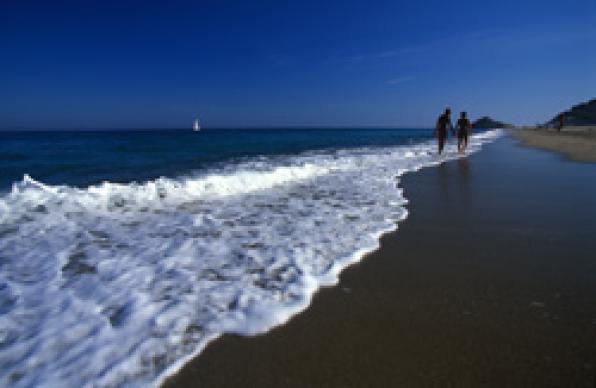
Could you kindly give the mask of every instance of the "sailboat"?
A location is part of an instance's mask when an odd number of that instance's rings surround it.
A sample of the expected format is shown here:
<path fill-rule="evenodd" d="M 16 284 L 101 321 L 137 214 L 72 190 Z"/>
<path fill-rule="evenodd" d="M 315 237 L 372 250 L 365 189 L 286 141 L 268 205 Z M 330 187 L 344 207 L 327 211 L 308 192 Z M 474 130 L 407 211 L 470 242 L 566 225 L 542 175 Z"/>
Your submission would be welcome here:
<path fill-rule="evenodd" d="M 199 120 L 200 119 L 195 119 L 193 123 L 193 131 L 197 132 L 201 130 L 201 126 Z"/>

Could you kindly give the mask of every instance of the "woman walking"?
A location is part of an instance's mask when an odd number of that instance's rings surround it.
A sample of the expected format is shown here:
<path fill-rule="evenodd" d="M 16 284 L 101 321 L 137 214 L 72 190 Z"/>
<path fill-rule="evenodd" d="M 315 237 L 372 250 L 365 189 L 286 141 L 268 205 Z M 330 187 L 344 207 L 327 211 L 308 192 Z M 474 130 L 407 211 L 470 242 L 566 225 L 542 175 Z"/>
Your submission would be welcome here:
<path fill-rule="evenodd" d="M 468 139 L 469 135 L 472 129 L 472 126 L 470 122 L 467 117 L 467 112 L 461 112 L 456 126 L 457 130 L 458 146 L 458 151 L 461 153 L 465 152 L 466 147 L 467 149 Z"/>

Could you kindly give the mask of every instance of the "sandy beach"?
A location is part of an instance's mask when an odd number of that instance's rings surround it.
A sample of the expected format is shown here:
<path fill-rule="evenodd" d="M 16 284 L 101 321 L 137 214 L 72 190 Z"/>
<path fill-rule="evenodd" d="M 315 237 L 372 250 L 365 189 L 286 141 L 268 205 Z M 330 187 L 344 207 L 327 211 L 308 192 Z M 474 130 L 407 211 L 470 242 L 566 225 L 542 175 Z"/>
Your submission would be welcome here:
<path fill-rule="evenodd" d="M 596 379 L 596 267 L 593 238 L 596 233 L 595 165 L 567 161 L 552 153 L 520 146 L 515 139 L 506 136 L 466 159 L 457 160 L 405 176 L 400 184 L 411 202 L 408 206 L 411 215 L 395 232 L 383 236 L 380 249 L 342 273 L 340 284 L 319 291 L 308 310 L 270 332 L 256 337 L 226 336 L 209 345 L 203 353 L 165 383 L 169 387 L 231 387 L 236 386 L 285 387 L 442 386 L 472 387 L 487 386 L 529 387 L 594 386 Z"/>
<path fill-rule="evenodd" d="M 532 147 L 541 148 L 561 153 L 573 160 L 587 162 L 596 162 L 596 126 L 575 126 L 573 127 L 564 127 L 560 132 L 553 129 L 548 129 L 524 128 L 513 130 L 512 133 L 526 145 Z"/>

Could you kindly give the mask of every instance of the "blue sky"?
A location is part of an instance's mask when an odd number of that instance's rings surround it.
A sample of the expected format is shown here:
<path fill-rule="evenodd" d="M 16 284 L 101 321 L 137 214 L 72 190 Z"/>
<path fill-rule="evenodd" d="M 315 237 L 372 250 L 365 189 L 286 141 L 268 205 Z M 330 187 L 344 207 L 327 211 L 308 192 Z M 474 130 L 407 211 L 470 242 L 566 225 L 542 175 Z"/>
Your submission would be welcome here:
<path fill-rule="evenodd" d="M 467 110 L 472 118 L 486 115 L 517 124 L 540 123 L 573 104 L 596 97 L 596 0 L 544 1 L 341 1 L 284 1 L 106 2 L 47 2 L 9 1 L 0 3 L 0 129 L 93 128 L 188 128 L 194 117 L 199 115 L 207 127 L 342 126 L 429 127 L 446 104 L 456 111 Z"/>

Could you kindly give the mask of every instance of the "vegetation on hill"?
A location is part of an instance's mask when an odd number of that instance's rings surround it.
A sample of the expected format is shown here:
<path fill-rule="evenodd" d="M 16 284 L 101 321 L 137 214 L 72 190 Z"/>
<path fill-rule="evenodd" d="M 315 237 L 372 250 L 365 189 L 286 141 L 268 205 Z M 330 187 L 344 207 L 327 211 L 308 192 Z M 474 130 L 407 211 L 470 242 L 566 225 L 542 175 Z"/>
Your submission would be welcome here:
<path fill-rule="evenodd" d="M 591 100 L 574 106 L 568 111 L 562 112 L 558 114 L 550 120 L 547 124 L 556 125 L 558 124 L 559 116 L 563 113 L 565 116 L 565 125 L 596 125 L 596 98 Z"/>

